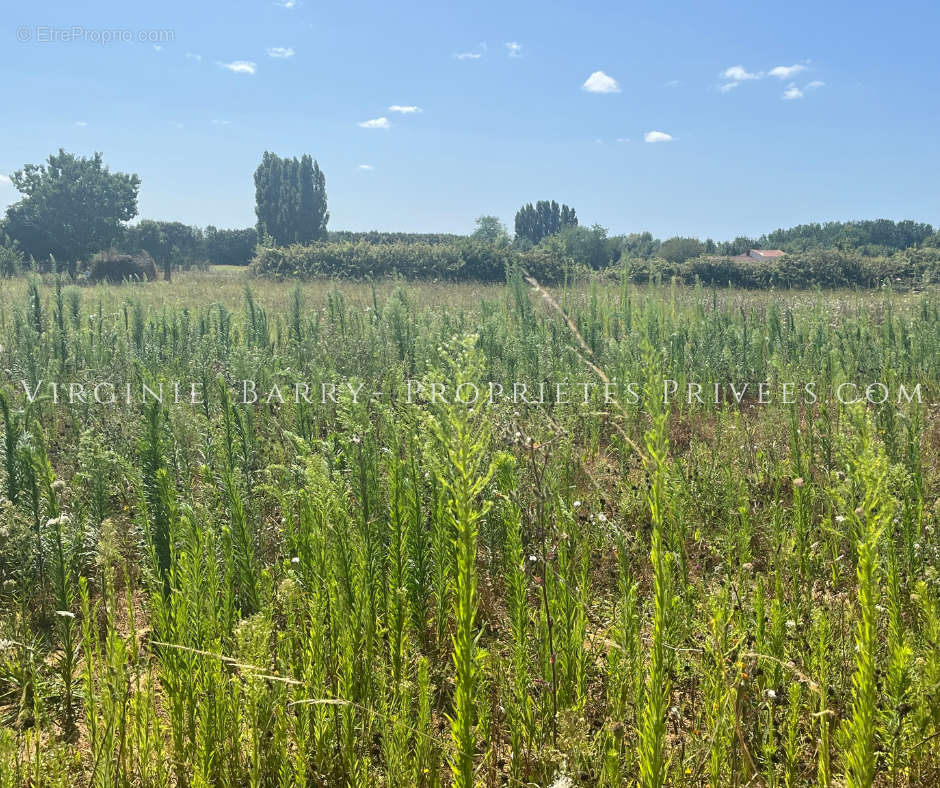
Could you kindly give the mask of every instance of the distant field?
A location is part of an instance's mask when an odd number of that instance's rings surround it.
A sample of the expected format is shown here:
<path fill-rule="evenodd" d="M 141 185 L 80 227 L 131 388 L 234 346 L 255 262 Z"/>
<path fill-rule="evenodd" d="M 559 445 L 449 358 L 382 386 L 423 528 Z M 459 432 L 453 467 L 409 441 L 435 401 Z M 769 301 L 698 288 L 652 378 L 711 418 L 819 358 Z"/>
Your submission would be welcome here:
<path fill-rule="evenodd" d="M 940 291 L 756 291 L 604 283 L 538 291 L 516 276 L 507 285 L 253 280 L 242 267 L 216 267 L 142 285 L 78 287 L 47 277 L 3 280 L 0 300 L 0 785 L 193 786 L 225 785 L 553 786 L 938 785 L 940 771 Z"/>

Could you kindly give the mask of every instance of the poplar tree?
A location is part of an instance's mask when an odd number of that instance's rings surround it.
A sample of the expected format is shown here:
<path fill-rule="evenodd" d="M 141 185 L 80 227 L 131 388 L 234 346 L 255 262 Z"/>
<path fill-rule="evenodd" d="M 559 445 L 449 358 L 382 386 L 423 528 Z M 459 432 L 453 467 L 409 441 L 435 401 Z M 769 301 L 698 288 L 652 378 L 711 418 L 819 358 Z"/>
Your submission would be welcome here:
<path fill-rule="evenodd" d="M 568 227 L 578 226 L 578 220 L 574 209 L 566 205 L 559 205 L 555 200 L 547 201 L 541 200 L 535 204 L 529 203 L 521 207 L 515 216 L 515 233 L 518 239 L 525 239 L 533 244 L 537 244 L 544 238 L 555 234 Z"/>
<path fill-rule="evenodd" d="M 316 161 L 308 153 L 299 158 L 283 158 L 266 151 L 255 174 L 257 230 L 259 238 L 269 237 L 278 245 L 313 242 L 325 237 L 328 218 L 325 178 Z"/>

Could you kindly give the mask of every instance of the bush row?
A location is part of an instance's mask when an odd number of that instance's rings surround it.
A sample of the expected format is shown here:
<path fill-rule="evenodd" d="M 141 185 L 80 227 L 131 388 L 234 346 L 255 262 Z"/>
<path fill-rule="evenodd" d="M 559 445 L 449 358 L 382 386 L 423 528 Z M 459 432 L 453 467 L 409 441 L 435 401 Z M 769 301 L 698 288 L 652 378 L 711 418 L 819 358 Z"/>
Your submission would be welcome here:
<path fill-rule="evenodd" d="M 471 280 L 492 282 L 504 281 L 507 269 L 518 262 L 530 268 L 535 275 L 546 282 L 558 282 L 564 275 L 564 259 L 541 249 L 520 252 L 505 244 L 491 244 L 470 239 L 451 243 L 406 243 L 330 242 L 282 247 L 260 247 L 252 263 L 252 272 L 257 275 L 278 277 L 335 277 L 355 279 L 379 278 L 397 275 L 416 279 L 462 281 Z"/>
<path fill-rule="evenodd" d="M 334 243 L 345 242 L 350 242 L 354 243 L 362 241 L 374 244 L 430 244 L 435 245 L 457 243 L 468 236 L 446 233 L 418 233 L 379 231 L 341 231 L 328 231 L 326 241 Z"/>
<path fill-rule="evenodd" d="M 556 284 L 589 270 L 565 254 L 563 245 L 548 241 L 524 252 L 505 244 L 493 244 L 469 239 L 449 243 L 410 243 L 326 242 L 304 246 L 260 247 L 251 265 L 254 275 L 279 277 L 326 277 L 361 279 L 393 276 L 420 279 L 503 281 L 507 267 L 518 264 L 545 284 Z M 940 250 L 933 248 L 907 249 L 888 256 L 872 257 L 835 250 L 814 250 L 765 261 L 703 255 L 683 262 L 669 262 L 661 258 L 624 260 L 607 270 L 608 275 L 621 275 L 625 269 L 631 281 L 641 283 L 654 279 L 670 280 L 674 277 L 688 284 L 699 282 L 711 286 L 735 286 L 745 288 L 876 287 L 887 281 L 903 287 L 940 282 Z"/>
<path fill-rule="evenodd" d="M 897 286 L 908 287 L 940 282 L 940 248 L 906 249 L 887 256 L 867 257 L 859 253 L 834 250 L 814 250 L 763 261 L 714 256 L 700 256 L 681 263 L 670 263 L 659 258 L 647 260 L 635 259 L 624 262 L 632 281 L 641 282 L 654 278 L 669 279 L 677 277 L 686 283 L 699 282 L 717 287 L 731 285 L 744 288 L 875 287 L 889 281 Z"/>

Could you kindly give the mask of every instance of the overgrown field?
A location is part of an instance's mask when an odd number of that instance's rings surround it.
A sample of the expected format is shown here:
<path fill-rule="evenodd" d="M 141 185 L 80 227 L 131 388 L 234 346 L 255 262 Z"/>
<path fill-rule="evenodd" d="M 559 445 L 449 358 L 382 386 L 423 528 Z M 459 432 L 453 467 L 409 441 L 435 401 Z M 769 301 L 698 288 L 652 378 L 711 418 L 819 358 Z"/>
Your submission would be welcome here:
<path fill-rule="evenodd" d="M 0 305 L 0 786 L 713 786 L 940 785 L 940 302 L 937 291 L 778 292 L 624 285 L 538 291 L 516 274 L 504 285 L 274 283 L 216 270 L 143 285 L 76 287 L 54 277 L 4 281 Z"/>

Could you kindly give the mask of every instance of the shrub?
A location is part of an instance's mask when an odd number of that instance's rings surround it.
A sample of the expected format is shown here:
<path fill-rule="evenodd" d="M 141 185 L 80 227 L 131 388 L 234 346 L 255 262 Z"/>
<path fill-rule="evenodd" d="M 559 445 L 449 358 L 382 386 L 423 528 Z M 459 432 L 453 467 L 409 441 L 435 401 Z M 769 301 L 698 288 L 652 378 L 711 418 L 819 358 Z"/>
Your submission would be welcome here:
<path fill-rule="evenodd" d="M 156 269 L 153 259 L 145 252 L 141 252 L 135 255 L 121 253 L 114 250 L 107 250 L 97 254 L 81 269 L 81 277 L 92 283 L 105 281 L 115 283 L 122 282 L 128 280 L 149 281 L 156 278 Z"/>
<path fill-rule="evenodd" d="M 455 234 L 433 233 L 384 232 L 372 230 L 374 231 L 328 231 L 326 240 L 331 243 L 348 242 L 365 242 L 384 245 L 393 244 L 427 244 L 434 245 L 458 243 L 467 237 Z"/>
<path fill-rule="evenodd" d="M 559 245 L 544 245 L 522 253 L 506 245 L 495 245 L 471 239 L 465 239 L 454 243 L 404 243 L 330 242 L 281 247 L 265 246 L 258 249 L 250 269 L 255 275 L 277 277 L 331 277 L 355 279 L 379 278 L 398 275 L 413 279 L 440 279 L 454 281 L 504 281 L 506 269 L 518 263 L 543 283 L 556 283 L 563 280 L 566 260 Z"/>
<path fill-rule="evenodd" d="M 700 283 L 710 286 L 734 286 L 752 289 L 775 288 L 846 287 L 878 287 L 885 282 L 903 288 L 940 282 L 940 250 L 926 247 L 905 250 L 883 257 L 866 257 L 856 252 L 815 249 L 765 261 L 719 256 L 699 256 L 681 263 L 671 263 L 659 258 L 625 260 L 627 275 L 631 281 L 642 283 L 658 278 L 664 280 L 677 276 L 686 284 Z"/>

